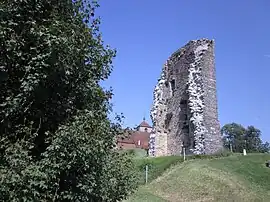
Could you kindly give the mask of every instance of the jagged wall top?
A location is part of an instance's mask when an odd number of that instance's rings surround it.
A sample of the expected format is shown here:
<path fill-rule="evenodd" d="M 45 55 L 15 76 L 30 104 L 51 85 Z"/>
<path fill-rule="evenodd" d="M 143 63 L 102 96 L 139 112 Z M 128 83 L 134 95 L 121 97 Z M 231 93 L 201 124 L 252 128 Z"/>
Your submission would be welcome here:
<path fill-rule="evenodd" d="M 189 47 L 195 43 L 202 44 L 200 45 L 207 44 L 213 44 L 214 47 L 214 39 L 210 39 L 204 38 L 196 40 L 191 40 L 184 46 L 179 49 L 173 53 L 171 55 L 166 62 L 164 66 L 169 65 L 167 64 L 172 65 L 176 62 L 177 62 L 179 58 L 180 58 L 182 54 L 183 56 L 185 49 L 186 51 L 187 47 Z"/>
<path fill-rule="evenodd" d="M 196 40 L 191 40 L 184 46 L 173 53 L 171 55 L 164 64 L 160 77 L 154 91 L 154 102 L 151 111 L 151 116 L 154 127 L 154 132 L 156 136 L 156 142 L 154 148 L 156 148 L 157 155 L 165 154 L 169 152 L 179 151 L 180 150 L 179 146 L 182 140 L 182 139 L 177 136 L 182 137 L 184 133 L 177 129 L 182 127 L 177 123 L 180 116 L 178 114 L 180 112 L 178 104 L 181 97 L 186 91 L 188 96 L 189 116 L 188 120 L 194 124 L 191 130 L 194 135 L 194 140 L 195 144 L 194 153 L 204 153 L 206 146 L 210 148 L 209 151 L 215 149 L 208 146 L 212 144 L 219 144 L 219 141 L 211 141 L 215 139 L 214 134 L 218 135 L 219 125 L 215 108 L 216 108 L 215 82 L 214 47 L 214 40 L 203 38 Z M 164 124 L 167 118 L 166 115 L 169 115 L 174 113 L 173 120 L 169 118 L 171 120 L 169 126 Z M 206 110 L 204 110 L 205 106 L 203 101 L 207 102 Z M 205 121 L 204 115 L 208 116 Z M 215 131 L 210 131 L 213 127 Z M 205 138 L 207 141 L 205 144 Z M 220 137 L 215 138 L 219 139 Z"/>
<path fill-rule="evenodd" d="M 191 40 L 184 46 L 173 53 L 171 55 L 166 61 L 164 65 L 163 66 L 161 74 L 157 84 L 155 87 L 154 94 L 154 103 L 151 110 L 150 115 L 154 126 L 155 124 L 155 120 L 157 113 L 157 104 L 163 104 L 164 100 L 162 98 L 162 94 L 161 90 L 163 87 L 168 74 L 168 70 L 169 66 L 172 66 L 179 61 L 179 58 L 184 54 L 187 48 L 194 45 L 194 43 L 198 43 L 199 45 L 212 44 L 213 47 L 214 45 L 214 39 L 200 38 L 202 39 L 195 40 Z"/>

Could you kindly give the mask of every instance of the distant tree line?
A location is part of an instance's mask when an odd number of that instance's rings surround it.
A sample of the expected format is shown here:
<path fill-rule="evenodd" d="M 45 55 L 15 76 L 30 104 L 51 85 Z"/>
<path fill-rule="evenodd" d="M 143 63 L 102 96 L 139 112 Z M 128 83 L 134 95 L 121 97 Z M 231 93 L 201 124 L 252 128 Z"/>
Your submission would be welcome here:
<path fill-rule="evenodd" d="M 252 152 L 265 153 L 270 151 L 270 144 L 267 142 L 263 142 L 261 138 L 261 131 L 253 126 L 249 126 L 246 128 L 241 125 L 242 124 L 233 123 L 229 123 L 231 124 L 227 124 L 222 127 L 221 132 L 223 136 L 224 147 L 235 152 L 243 152 L 243 148 L 247 150 L 247 152 Z"/>

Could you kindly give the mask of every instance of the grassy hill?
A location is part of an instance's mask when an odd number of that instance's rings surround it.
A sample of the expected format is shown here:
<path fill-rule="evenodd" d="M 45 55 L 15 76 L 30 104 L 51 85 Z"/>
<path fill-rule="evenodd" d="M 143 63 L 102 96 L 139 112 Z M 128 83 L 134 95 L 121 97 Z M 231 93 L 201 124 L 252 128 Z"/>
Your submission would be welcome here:
<path fill-rule="evenodd" d="M 250 154 L 247 156 L 233 156 L 216 159 L 196 159 L 177 164 L 166 170 L 161 176 L 154 180 L 149 184 L 140 187 L 138 191 L 127 201 L 132 202 L 159 202 L 172 201 L 170 202 L 184 201 L 188 202 L 199 201 L 234 201 L 238 202 L 245 201 L 270 201 L 270 169 L 265 166 L 266 160 L 270 160 L 270 155 L 264 154 Z"/>

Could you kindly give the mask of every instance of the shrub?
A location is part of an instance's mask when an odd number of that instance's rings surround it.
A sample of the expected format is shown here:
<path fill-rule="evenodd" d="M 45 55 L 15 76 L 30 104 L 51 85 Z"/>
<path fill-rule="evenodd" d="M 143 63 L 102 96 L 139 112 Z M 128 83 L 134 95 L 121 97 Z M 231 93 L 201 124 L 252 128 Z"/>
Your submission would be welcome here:
<path fill-rule="evenodd" d="M 0 4 L 1 15 L 0 28 L 0 80 L 1 84 L 0 93 L 0 163 L 0 201 L 118 201 L 123 199 L 136 188 L 136 180 L 133 161 L 126 155 L 115 150 L 115 138 L 121 130 L 119 121 L 113 122 L 109 120 L 108 114 L 111 110 L 110 99 L 112 95 L 111 90 L 107 91 L 100 86 L 100 81 L 107 79 L 112 70 L 112 61 L 116 51 L 104 45 L 99 30 L 100 19 L 94 16 L 94 12 L 98 5 L 95 1 L 91 2 L 84 0 L 54 1 L 50 0 L 42 1 L 23 0 L 25 1 L 2 0 Z"/>

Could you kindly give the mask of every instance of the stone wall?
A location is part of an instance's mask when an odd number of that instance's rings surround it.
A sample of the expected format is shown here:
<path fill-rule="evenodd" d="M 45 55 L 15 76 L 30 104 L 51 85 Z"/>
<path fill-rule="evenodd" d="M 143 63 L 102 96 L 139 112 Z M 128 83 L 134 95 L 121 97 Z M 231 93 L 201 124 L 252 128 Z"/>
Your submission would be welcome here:
<path fill-rule="evenodd" d="M 163 67 L 162 72 L 154 91 L 154 102 L 151 111 L 151 116 L 153 123 L 154 134 L 150 142 L 150 148 L 154 148 L 149 152 L 155 156 L 174 155 L 178 155 L 182 153 L 184 146 L 187 153 L 204 154 L 214 153 L 222 148 L 222 144 L 217 109 L 216 82 L 215 74 L 214 51 L 214 41 L 206 39 L 192 40 L 182 48 L 178 50 L 168 59 Z"/>

